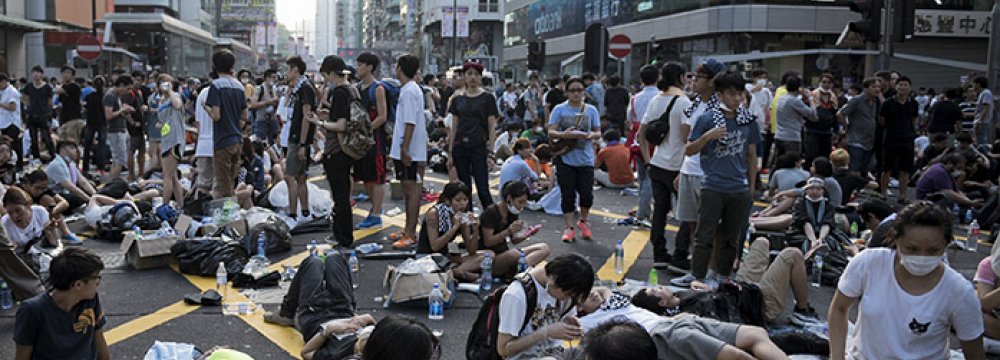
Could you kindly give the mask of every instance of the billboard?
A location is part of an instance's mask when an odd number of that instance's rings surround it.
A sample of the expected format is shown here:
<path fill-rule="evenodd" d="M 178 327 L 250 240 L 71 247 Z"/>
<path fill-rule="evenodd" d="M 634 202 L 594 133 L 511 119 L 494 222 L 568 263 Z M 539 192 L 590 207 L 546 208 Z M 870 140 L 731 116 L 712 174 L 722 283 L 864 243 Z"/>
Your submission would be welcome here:
<path fill-rule="evenodd" d="M 275 0 L 217 0 L 221 2 L 220 23 L 218 27 L 219 36 L 225 36 L 237 39 L 247 44 L 251 44 L 251 39 L 257 36 L 258 23 L 272 23 L 276 21 L 275 14 L 276 7 Z"/>
<path fill-rule="evenodd" d="M 633 21 L 635 12 L 635 0 L 542 0 L 531 3 L 523 19 L 527 26 L 520 26 L 521 32 L 520 37 L 526 41 L 531 41 L 550 38 L 583 32 L 588 25 L 594 23 L 603 23 L 608 26 L 626 23 Z"/>

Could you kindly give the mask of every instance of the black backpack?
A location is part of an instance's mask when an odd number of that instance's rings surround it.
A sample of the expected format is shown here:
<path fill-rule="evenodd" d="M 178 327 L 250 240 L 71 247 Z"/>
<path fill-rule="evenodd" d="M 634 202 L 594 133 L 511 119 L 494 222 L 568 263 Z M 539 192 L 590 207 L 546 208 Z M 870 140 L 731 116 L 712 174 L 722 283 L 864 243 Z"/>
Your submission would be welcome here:
<path fill-rule="evenodd" d="M 646 125 L 645 138 L 648 142 L 654 145 L 660 145 L 665 139 L 669 133 L 670 129 L 669 118 L 676 101 L 680 96 L 678 95 L 673 98 L 664 112 L 660 117 L 650 122 Z"/>
<path fill-rule="evenodd" d="M 503 294 L 509 285 L 503 285 L 498 287 L 489 295 L 485 298 L 470 332 L 468 336 L 466 347 L 466 355 L 468 360 L 502 360 L 497 351 L 497 341 L 499 321 L 499 307 Z M 527 307 L 520 334 L 528 324 L 537 304 L 537 290 L 533 279 L 528 273 L 521 273 L 514 279 L 520 282 L 525 291 Z"/>
<path fill-rule="evenodd" d="M 514 111 L 515 116 L 520 117 L 518 118 L 523 118 L 527 109 L 526 106 L 526 102 L 523 96 L 519 96 L 516 103 Z"/>

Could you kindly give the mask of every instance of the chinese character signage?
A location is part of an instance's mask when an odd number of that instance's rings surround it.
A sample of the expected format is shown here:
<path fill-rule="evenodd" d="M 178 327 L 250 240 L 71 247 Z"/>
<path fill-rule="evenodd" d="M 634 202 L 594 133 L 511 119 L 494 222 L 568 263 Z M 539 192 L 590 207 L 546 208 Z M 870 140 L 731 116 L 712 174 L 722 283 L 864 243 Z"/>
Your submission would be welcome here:
<path fill-rule="evenodd" d="M 914 23 L 914 35 L 928 37 L 956 37 L 979 38 L 989 38 L 992 26 L 990 12 L 982 11 L 954 11 L 932 10 L 917 10 Z"/>
<path fill-rule="evenodd" d="M 449 6 L 442 6 L 441 9 L 442 13 L 441 20 L 441 36 L 444 38 L 450 38 L 454 37 L 454 11 L 453 7 Z"/>
<path fill-rule="evenodd" d="M 587 25 L 598 22 L 610 26 L 631 22 L 634 18 L 635 0 L 542 0 L 532 3 L 528 8 L 529 26 L 521 28 L 521 37 L 528 41 L 532 41 L 542 38 L 550 38 L 583 32 Z"/>

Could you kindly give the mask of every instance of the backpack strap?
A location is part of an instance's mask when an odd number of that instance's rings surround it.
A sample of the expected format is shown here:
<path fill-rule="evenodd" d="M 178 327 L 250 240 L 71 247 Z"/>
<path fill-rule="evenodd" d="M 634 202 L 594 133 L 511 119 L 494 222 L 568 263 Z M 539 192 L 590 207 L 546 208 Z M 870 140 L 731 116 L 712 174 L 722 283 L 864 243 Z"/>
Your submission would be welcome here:
<path fill-rule="evenodd" d="M 526 295 L 526 310 L 519 335 L 522 333 L 528 324 L 536 308 L 538 295 L 534 280 L 528 273 L 524 273 L 516 277 L 522 286 Z"/>

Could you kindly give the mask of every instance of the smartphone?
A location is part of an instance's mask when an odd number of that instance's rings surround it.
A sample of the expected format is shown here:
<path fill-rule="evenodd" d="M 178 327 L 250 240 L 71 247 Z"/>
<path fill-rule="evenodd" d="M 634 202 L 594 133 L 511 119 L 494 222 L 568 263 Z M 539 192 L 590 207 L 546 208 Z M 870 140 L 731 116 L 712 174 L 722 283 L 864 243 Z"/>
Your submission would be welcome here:
<path fill-rule="evenodd" d="M 529 228 L 525 234 L 525 235 L 530 237 L 531 236 L 535 235 L 542 227 L 542 226 L 540 223 Z"/>

